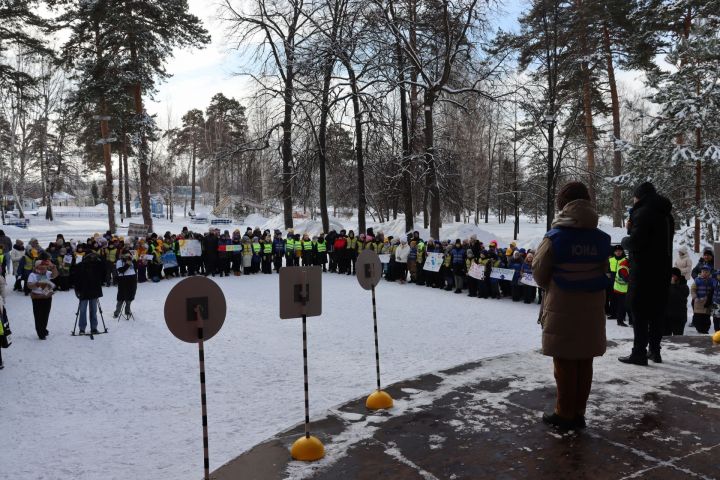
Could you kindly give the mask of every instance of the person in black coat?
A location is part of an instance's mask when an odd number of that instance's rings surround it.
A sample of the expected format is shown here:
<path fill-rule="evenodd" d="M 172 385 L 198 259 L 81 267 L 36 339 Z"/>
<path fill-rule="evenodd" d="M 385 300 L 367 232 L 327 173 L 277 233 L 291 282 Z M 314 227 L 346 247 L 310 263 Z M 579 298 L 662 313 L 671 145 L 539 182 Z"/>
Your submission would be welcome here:
<path fill-rule="evenodd" d="M 668 299 L 663 336 L 684 335 L 684 327 L 687 321 L 688 298 L 690 293 L 687 283 L 687 281 L 678 268 L 672 268 L 672 278 L 668 293 Z"/>
<path fill-rule="evenodd" d="M 126 251 L 121 256 L 116 263 L 116 269 L 118 273 L 118 288 L 116 308 L 113 315 L 114 319 L 120 316 L 121 310 L 124 304 L 124 311 L 127 318 L 131 315 L 131 303 L 135 298 L 137 287 L 137 265 L 130 253 Z"/>
<path fill-rule="evenodd" d="M 645 181 L 634 190 L 634 205 L 628 224 L 628 236 L 623 239 L 622 245 L 628 254 L 631 266 L 629 288 L 631 292 L 634 335 L 634 345 L 630 356 L 620 358 L 620 362 L 646 366 L 649 358 L 657 363 L 661 363 L 660 349 L 667 299 L 664 295 L 658 295 L 659 292 L 668 292 L 671 276 L 674 227 L 674 221 L 671 214 L 672 204 L 668 199 L 658 194 L 651 183 Z M 645 351 L 649 344 L 649 352 Z"/>
<path fill-rule="evenodd" d="M 219 240 L 215 230 L 211 230 L 204 240 L 204 261 L 206 270 L 205 275 L 210 275 L 215 276 L 218 264 L 218 250 Z M 219 235 L 219 230 L 216 231 Z"/>
<path fill-rule="evenodd" d="M 106 271 L 105 263 L 101 257 L 91 250 L 82 258 L 80 263 L 76 264 L 73 270 L 74 283 L 76 295 L 80 301 L 79 306 L 79 333 L 84 335 L 87 322 L 86 318 L 88 307 L 90 311 L 90 327 L 93 334 L 98 333 L 97 328 L 97 314 L 98 298 L 103 297 L 102 286 L 105 279 Z"/>

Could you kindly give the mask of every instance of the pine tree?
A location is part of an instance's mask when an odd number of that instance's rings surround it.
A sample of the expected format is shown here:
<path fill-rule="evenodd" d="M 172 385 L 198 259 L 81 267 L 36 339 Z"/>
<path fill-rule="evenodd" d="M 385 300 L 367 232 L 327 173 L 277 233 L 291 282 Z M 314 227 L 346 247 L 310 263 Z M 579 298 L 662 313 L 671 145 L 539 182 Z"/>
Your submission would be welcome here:
<path fill-rule="evenodd" d="M 720 163 L 720 86 L 716 80 L 720 67 L 720 1 L 675 0 L 671 2 L 651 2 L 646 8 L 644 20 L 647 28 L 653 30 L 658 37 L 670 35 L 672 39 L 664 45 L 660 39 L 657 44 L 667 48 L 666 61 L 676 68 L 666 71 L 653 70 L 648 75 L 648 85 L 656 92 L 651 99 L 661 109 L 650 126 L 642 145 L 636 146 L 631 152 L 633 163 L 625 179 L 628 183 L 651 179 L 677 203 L 686 204 L 685 192 L 692 189 L 678 187 L 679 174 L 694 171 L 694 193 L 692 213 L 695 218 L 693 241 L 695 251 L 699 253 L 701 240 L 701 221 L 711 219 L 713 224 L 719 221 L 711 214 L 717 209 L 703 179 L 703 170 L 713 171 Z"/>
<path fill-rule="evenodd" d="M 143 221 L 152 231 L 152 220 L 149 197 L 150 196 L 148 154 L 148 140 L 155 128 L 155 123 L 152 117 L 148 115 L 143 105 L 143 96 L 154 92 L 157 81 L 169 77 L 164 65 L 176 47 L 200 47 L 210 42 L 210 37 L 197 17 L 189 13 L 187 0 L 118 0 L 113 3 L 113 8 L 108 19 L 114 25 L 113 36 L 110 40 L 113 50 L 119 57 L 121 74 L 131 86 L 132 98 L 135 114 L 132 131 L 133 145 L 138 159 L 140 183 L 140 193 Z"/>
<path fill-rule="evenodd" d="M 191 163 L 190 167 L 191 187 L 191 210 L 195 211 L 196 195 L 196 187 L 197 161 L 205 158 L 206 154 L 205 130 L 206 128 L 204 115 L 202 111 L 198 109 L 192 109 L 184 114 L 182 118 L 182 127 L 176 131 L 172 138 L 170 148 L 175 155 L 189 154 Z"/>

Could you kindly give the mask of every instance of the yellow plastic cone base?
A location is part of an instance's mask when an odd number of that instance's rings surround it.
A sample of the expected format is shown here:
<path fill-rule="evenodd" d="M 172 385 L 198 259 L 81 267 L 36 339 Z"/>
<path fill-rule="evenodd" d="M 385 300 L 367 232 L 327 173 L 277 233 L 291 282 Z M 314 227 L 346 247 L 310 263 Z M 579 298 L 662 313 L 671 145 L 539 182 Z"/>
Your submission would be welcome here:
<path fill-rule="evenodd" d="M 301 461 L 315 461 L 324 457 L 324 447 L 318 438 L 313 436 L 307 437 L 303 436 L 294 442 L 290 451 L 293 459 Z"/>
<path fill-rule="evenodd" d="M 366 403 L 366 407 L 371 410 L 389 409 L 393 407 L 393 400 L 391 396 L 386 392 L 381 390 L 376 390 L 367 398 Z"/>
<path fill-rule="evenodd" d="M 713 339 L 713 343 L 718 344 L 720 344 L 720 331 L 716 332 L 715 332 L 712 338 Z"/>

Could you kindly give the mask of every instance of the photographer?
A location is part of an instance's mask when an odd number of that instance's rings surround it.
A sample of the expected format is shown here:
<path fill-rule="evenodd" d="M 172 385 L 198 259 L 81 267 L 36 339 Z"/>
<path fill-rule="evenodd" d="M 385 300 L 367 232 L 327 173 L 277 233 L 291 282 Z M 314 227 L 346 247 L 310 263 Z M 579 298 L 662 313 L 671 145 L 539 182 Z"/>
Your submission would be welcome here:
<path fill-rule="evenodd" d="M 124 252 L 116 263 L 116 267 L 118 274 L 118 283 L 117 304 L 113 316 L 115 318 L 119 317 L 124 302 L 125 306 L 124 311 L 128 318 L 131 314 L 131 304 L 135 297 L 137 286 L 136 264 L 129 252 Z"/>
<path fill-rule="evenodd" d="M 32 301 L 34 318 L 37 335 L 41 340 L 45 340 L 49 332 L 47 328 L 49 316 L 52 304 L 52 297 L 55 285 L 51 280 L 58 276 L 58 272 L 55 266 L 48 260 L 37 260 L 34 264 L 34 268 L 27 278 L 27 285 Z"/>
<path fill-rule="evenodd" d="M 79 334 L 84 336 L 87 323 L 87 310 L 90 309 L 90 321 L 91 333 L 95 334 L 99 333 L 97 329 L 97 318 L 98 298 L 102 297 L 102 285 L 106 278 L 106 268 L 104 260 L 96 253 L 91 250 L 85 255 L 80 263 L 75 265 L 73 272 L 75 291 L 76 295 L 80 301 L 79 306 Z"/>

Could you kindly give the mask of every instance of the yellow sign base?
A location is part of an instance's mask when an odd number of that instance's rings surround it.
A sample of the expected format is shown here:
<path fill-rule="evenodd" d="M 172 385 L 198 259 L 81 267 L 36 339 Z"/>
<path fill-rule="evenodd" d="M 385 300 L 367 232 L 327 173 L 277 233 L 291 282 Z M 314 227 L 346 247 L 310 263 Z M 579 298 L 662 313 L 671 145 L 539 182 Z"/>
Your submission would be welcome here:
<path fill-rule="evenodd" d="M 367 398 L 366 403 L 366 407 L 371 410 L 376 410 L 387 409 L 392 408 L 393 404 L 393 400 L 391 396 L 386 392 L 381 390 L 376 390 Z"/>
<path fill-rule="evenodd" d="M 324 447 L 318 438 L 313 436 L 307 437 L 303 436 L 294 442 L 290 451 L 293 459 L 301 461 L 315 461 L 324 457 Z"/>

